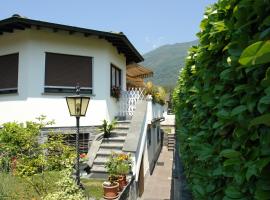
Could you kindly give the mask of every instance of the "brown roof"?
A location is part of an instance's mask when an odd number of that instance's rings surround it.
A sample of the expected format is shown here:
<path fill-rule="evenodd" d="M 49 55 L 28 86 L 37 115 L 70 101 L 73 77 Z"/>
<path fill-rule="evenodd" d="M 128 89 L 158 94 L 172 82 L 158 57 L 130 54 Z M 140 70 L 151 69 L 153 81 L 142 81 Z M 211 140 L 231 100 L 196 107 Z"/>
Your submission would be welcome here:
<path fill-rule="evenodd" d="M 153 71 L 143 66 L 136 63 L 132 63 L 132 64 L 127 65 L 127 72 L 126 72 L 128 77 L 130 77 L 137 78 L 137 77 L 141 78 L 145 78 L 152 77 L 153 75 Z"/>

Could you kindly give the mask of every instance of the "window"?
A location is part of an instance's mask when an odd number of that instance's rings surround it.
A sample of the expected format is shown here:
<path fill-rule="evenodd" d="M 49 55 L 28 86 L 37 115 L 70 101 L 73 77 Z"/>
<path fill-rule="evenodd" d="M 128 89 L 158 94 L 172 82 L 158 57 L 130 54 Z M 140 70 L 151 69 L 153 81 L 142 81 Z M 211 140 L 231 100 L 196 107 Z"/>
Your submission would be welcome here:
<path fill-rule="evenodd" d="M 45 70 L 45 92 L 60 93 L 58 92 L 69 93 L 75 93 L 75 87 L 78 82 L 81 88 L 81 93 L 92 94 L 92 57 L 81 56 L 69 55 L 53 53 L 46 53 Z"/>
<path fill-rule="evenodd" d="M 111 88 L 116 87 L 122 88 L 121 87 L 121 81 L 122 83 L 121 76 L 121 69 L 118 68 L 113 65 L 111 65 Z"/>
<path fill-rule="evenodd" d="M 147 131 L 147 135 L 148 147 L 152 146 L 151 145 L 151 138 L 152 140 L 151 135 L 151 128 L 148 124 Z"/>
<path fill-rule="evenodd" d="M 18 85 L 18 60 L 19 54 L 17 53 L 13 54 L 12 54 L 1 56 L 0 57 L 0 94 L 16 93 L 18 90 L 17 91 Z"/>
<path fill-rule="evenodd" d="M 91 134 L 87 133 L 80 133 L 79 136 L 79 149 L 80 153 L 88 153 L 89 147 L 90 138 L 89 135 Z M 66 144 L 70 145 L 75 147 L 76 143 L 76 134 L 67 134 L 65 138 Z"/>

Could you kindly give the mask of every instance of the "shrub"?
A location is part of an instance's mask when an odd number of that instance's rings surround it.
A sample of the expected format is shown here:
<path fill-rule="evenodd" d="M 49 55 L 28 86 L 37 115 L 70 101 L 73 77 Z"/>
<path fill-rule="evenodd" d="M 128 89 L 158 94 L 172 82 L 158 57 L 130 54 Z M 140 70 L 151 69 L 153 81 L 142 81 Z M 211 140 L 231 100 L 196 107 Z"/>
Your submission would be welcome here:
<path fill-rule="evenodd" d="M 270 83 L 269 79 L 270 73 L 270 46 L 269 42 L 270 30 L 270 2 L 262 0 L 221 0 L 206 10 L 205 16 L 200 25 L 201 31 L 198 35 L 200 45 L 192 47 L 186 60 L 186 64 L 181 73 L 174 94 L 174 101 L 176 116 L 178 135 L 180 143 L 180 151 L 189 185 L 195 199 L 258 199 L 262 200 L 270 198 L 270 178 L 269 174 L 270 164 Z"/>
<path fill-rule="evenodd" d="M 158 103 L 162 105 L 166 104 L 165 103 L 166 96 L 166 92 L 164 88 L 160 86 L 156 86 L 150 81 L 149 80 L 146 84 L 145 91 L 144 90 L 145 95 L 151 95 L 152 97 L 153 103 Z"/>
<path fill-rule="evenodd" d="M 57 172 L 72 166 L 75 158 L 75 152 L 73 147 L 64 144 L 64 137 L 62 134 L 58 134 L 51 132 L 48 136 L 48 140 L 42 144 L 38 142 L 41 129 L 52 122 L 45 122 L 45 117 L 41 116 L 37 122 L 16 123 L 15 122 L 3 124 L 3 127 L 0 131 L 0 161 L 1 165 L 0 172 L 7 172 L 12 171 L 12 174 L 21 177 L 24 182 L 31 186 L 40 197 L 46 195 L 48 192 L 53 190 L 56 176 Z"/>
<path fill-rule="evenodd" d="M 44 197 L 43 196 L 42 200 L 64 200 L 62 199 L 69 200 L 79 200 L 86 199 L 82 191 L 76 184 L 74 180 L 71 176 L 71 173 L 72 169 L 66 169 L 61 172 L 61 176 L 60 180 L 56 183 L 56 191 L 48 194 Z"/>

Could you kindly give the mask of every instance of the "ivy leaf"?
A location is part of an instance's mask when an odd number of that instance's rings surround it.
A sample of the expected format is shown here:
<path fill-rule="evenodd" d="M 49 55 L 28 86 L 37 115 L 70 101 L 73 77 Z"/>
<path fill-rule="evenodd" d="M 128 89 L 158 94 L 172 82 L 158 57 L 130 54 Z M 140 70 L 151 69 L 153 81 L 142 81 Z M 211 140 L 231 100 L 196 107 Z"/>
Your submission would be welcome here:
<path fill-rule="evenodd" d="M 264 64 L 270 62 L 270 40 L 266 41 L 261 41 L 254 43 L 246 48 L 241 55 L 239 62 L 240 64 L 246 66 L 246 67 L 259 64 Z"/>
<path fill-rule="evenodd" d="M 270 126 L 270 114 L 265 114 L 263 115 L 262 115 L 258 117 L 257 117 L 250 121 L 249 128 L 253 126 L 263 124 L 269 126 Z"/>
<path fill-rule="evenodd" d="M 238 151 L 231 149 L 226 149 L 220 152 L 220 156 L 227 158 L 237 158 L 241 156 L 241 153 Z"/>
<path fill-rule="evenodd" d="M 232 116 L 234 116 L 239 114 L 245 111 L 246 109 L 247 111 L 247 107 L 244 105 L 240 105 L 236 107 L 232 110 L 231 115 Z"/>

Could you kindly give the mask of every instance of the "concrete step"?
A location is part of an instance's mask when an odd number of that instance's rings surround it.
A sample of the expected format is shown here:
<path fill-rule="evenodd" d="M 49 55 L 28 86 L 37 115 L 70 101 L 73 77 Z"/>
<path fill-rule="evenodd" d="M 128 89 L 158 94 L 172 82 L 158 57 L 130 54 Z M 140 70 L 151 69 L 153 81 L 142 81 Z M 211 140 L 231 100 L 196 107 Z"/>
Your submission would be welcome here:
<path fill-rule="evenodd" d="M 126 137 L 128 133 L 126 132 L 128 131 L 121 131 L 119 132 L 111 132 L 111 135 L 109 136 L 115 137 L 119 136 L 123 136 Z"/>
<path fill-rule="evenodd" d="M 114 142 L 104 143 L 102 142 L 100 146 L 100 148 L 107 149 L 111 149 L 113 151 L 115 149 L 120 149 L 120 151 L 123 147 L 123 143 L 118 143 Z"/>
<path fill-rule="evenodd" d="M 89 178 L 93 178 L 106 179 L 108 178 L 108 173 L 106 171 L 105 167 L 102 165 L 93 165 L 93 168 L 92 166 L 91 171 L 89 175 Z"/>
<path fill-rule="evenodd" d="M 91 167 L 91 172 L 106 172 L 106 170 L 104 166 L 105 165 L 93 165 L 92 169 Z"/>
<path fill-rule="evenodd" d="M 123 142 L 123 144 L 126 138 L 125 136 L 112 135 L 112 136 L 108 138 L 104 138 L 103 141 L 104 143 L 113 142 Z"/>
<path fill-rule="evenodd" d="M 116 149 L 112 150 L 110 149 L 106 149 L 100 148 L 98 152 L 97 151 L 97 156 L 108 156 L 112 154 L 112 152 L 117 153 L 122 153 L 122 150 Z"/>
<path fill-rule="evenodd" d="M 117 121 L 116 126 L 121 126 L 121 125 L 125 126 L 129 126 L 131 122 L 130 120 L 125 120 L 123 121 Z"/>
<path fill-rule="evenodd" d="M 95 165 L 93 166 L 97 165 L 95 166 L 99 165 L 103 165 L 108 161 L 109 157 L 110 156 L 105 157 L 101 156 L 97 156 L 95 159 L 93 164 Z"/>

